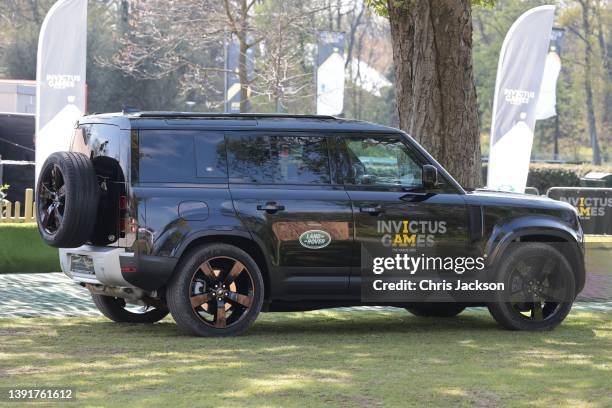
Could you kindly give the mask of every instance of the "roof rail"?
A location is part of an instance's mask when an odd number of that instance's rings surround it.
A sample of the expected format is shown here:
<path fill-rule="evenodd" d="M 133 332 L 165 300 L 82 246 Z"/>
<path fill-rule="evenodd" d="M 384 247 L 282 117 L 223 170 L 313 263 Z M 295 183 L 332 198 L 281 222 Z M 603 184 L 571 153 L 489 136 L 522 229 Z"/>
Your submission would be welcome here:
<path fill-rule="evenodd" d="M 140 109 L 127 105 L 123 105 L 122 108 L 122 113 L 125 114 L 130 114 L 140 112 Z"/>
<path fill-rule="evenodd" d="M 318 119 L 337 120 L 338 118 L 328 115 L 291 114 L 273 113 L 203 113 L 181 112 L 153 111 L 148 111 L 146 112 L 138 112 L 130 113 L 130 116 L 144 118 L 218 118 L 216 119 L 231 118 L 238 119 L 243 118 L 247 119 L 268 118 L 284 118 L 307 119 Z"/>

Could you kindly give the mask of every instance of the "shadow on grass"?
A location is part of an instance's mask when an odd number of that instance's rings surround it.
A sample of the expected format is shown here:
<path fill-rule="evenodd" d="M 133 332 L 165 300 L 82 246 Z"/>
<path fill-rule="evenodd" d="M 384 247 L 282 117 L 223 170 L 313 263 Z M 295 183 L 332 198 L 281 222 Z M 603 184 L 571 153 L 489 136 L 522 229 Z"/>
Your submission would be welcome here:
<path fill-rule="evenodd" d="M 246 335 L 233 338 L 196 338 L 182 335 L 170 319 L 154 325 L 139 326 L 110 323 L 97 318 L 0 320 L 0 385 L 67 384 L 77 387 L 80 396 L 90 404 L 115 403 L 137 405 L 212 406 L 206 395 L 225 405 L 271 406 L 397 406 L 437 404 L 506 405 L 518 398 L 539 405 L 611 402 L 608 384 L 611 362 L 611 314 L 575 313 L 555 331 L 544 333 L 522 333 L 502 331 L 484 311 L 469 312 L 454 319 L 429 319 L 413 317 L 406 312 L 320 312 L 265 314 Z"/>

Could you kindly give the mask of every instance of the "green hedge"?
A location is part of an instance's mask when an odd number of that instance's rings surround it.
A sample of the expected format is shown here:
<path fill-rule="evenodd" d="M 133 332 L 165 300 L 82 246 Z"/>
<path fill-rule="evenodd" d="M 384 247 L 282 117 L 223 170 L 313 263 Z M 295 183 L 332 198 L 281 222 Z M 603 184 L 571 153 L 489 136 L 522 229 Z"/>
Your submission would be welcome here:
<path fill-rule="evenodd" d="M 56 272 L 61 271 L 59 261 L 58 250 L 48 246 L 44 243 L 40 237 L 36 224 L 0 224 L 0 274 L 15 273 Z"/>
<path fill-rule="evenodd" d="M 538 163 L 531 163 L 528 177 L 527 186 L 538 188 L 540 194 L 545 194 L 550 187 L 575 187 L 580 186 L 580 178 L 591 172 L 599 172 L 612 173 L 612 166 L 597 166 L 589 164 L 560 164 Z M 487 167 L 487 163 L 484 163 L 482 168 L 484 185 L 486 185 Z"/>

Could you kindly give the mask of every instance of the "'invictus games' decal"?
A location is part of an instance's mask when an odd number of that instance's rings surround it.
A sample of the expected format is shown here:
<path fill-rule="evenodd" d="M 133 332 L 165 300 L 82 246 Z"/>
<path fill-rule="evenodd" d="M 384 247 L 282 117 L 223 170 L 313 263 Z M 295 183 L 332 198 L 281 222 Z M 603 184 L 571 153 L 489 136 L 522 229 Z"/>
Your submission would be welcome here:
<path fill-rule="evenodd" d="M 433 247 L 435 243 L 435 239 L 436 235 L 447 233 L 447 226 L 445 221 L 411 220 L 395 220 L 387 221 L 379 220 L 377 223 L 377 232 L 381 234 L 381 242 L 384 247 L 399 248 L 412 248 Z"/>
<path fill-rule="evenodd" d="M 547 193 L 548 197 L 557 200 L 566 202 L 575 207 L 578 212 L 581 224 L 585 234 L 612 234 L 612 188 L 606 188 L 568 187 L 554 187 L 549 189 Z"/>
<path fill-rule="evenodd" d="M 306 231 L 300 235 L 299 240 L 300 244 L 305 247 L 311 249 L 320 249 L 325 247 L 330 244 L 331 240 L 331 236 L 328 232 L 320 230 L 310 230 Z"/>

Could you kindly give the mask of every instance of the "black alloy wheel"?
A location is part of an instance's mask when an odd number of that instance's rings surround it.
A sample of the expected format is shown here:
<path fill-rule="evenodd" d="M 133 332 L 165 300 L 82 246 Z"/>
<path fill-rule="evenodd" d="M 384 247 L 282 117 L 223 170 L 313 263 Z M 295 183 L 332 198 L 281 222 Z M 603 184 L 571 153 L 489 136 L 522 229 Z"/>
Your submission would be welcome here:
<path fill-rule="evenodd" d="M 496 281 L 504 284 L 505 290 L 495 293 L 496 301 L 488 303 L 489 311 L 498 323 L 505 328 L 512 330 L 540 331 L 553 329 L 563 321 L 570 311 L 575 297 L 576 280 L 570 264 L 566 257 L 554 246 L 546 243 L 535 242 L 533 243 L 518 243 L 510 248 L 503 257 L 496 272 Z"/>
<path fill-rule="evenodd" d="M 55 234 L 60 227 L 63 221 L 64 215 L 66 196 L 66 189 L 63 176 L 61 170 L 58 165 L 54 164 L 40 174 L 40 180 L 38 194 L 39 199 L 38 208 L 38 215 L 41 226 L 48 234 Z"/>
<path fill-rule="evenodd" d="M 567 283 L 563 274 L 557 273 L 560 266 L 559 259 L 539 256 L 532 257 L 520 260 L 511 271 L 509 276 L 510 288 L 510 304 L 517 316 L 528 321 L 541 322 L 552 317 L 561 305 Z"/>

